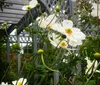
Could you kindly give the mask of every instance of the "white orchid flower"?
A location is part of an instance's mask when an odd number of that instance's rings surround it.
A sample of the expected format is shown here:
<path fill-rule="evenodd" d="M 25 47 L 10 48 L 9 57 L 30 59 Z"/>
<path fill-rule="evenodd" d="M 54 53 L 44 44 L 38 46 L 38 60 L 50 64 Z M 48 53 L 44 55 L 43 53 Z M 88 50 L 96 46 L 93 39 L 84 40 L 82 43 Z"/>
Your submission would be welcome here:
<path fill-rule="evenodd" d="M 29 3 L 29 5 L 24 6 L 23 5 L 22 10 L 29 10 L 35 7 L 37 4 L 38 3 L 37 0 L 31 0 Z"/>
<path fill-rule="evenodd" d="M 21 78 L 18 80 L 12 81 L 12 84 L 14 85 L 26 85 L 27 79 Z M 17 83 L 18 84 L 16 84 L 16 83 Z"/>
<path fill-rule="evenodd" d="M 48 33 L 48 37 L 51 44 L 55 47 L 60 48 L 58 47 L 67 48 L 68 47 L 67 40 L 63 39 L 65 40 L 61 40 L 61 36 L 58 35 L 54 33 Z"/>
<path fill-rule="evenodd" d="M 44 17 L 39 17 L 35 20 L 37 21 L 40 28 L 51 28 L 52 25 L 55 24 L 55 23 L 57 19 L 58 18 L 54 15 L 56 14 L 52 14 L 50 15 L 47 17 L 48 16 Z"/>
<path fill-rule="evenodd" d="M 82 33 L 80 29 L 73 27 L 73 22 L 70 20 L 65 20 L 60 24 L 61 23 L 56 23 L 52 26 L 51 27 L 52 29 L 56 31 L 61 33 L 62 34 L 66 35 L 66 37 L 67 37 L 69 41 L 69 45 L 73 46 L 74 47 L 78 46 L 76 45 L 81 45 L 82 44 L 82 40 L 84 40 L 86 36 L 84 33 Z"/>
<path fill-rule="evenodd" d="M 97 17 L 98 16 L 100 20 L 100 4 L 97 5 L 96 3 L 92 3 L 92 9 L 93 7 L 91 14 L 93 17 Z M 97 15 L 97 13 L 98 13 L 98 14 Z"/>
<path fill-rule="evenodd" d="M 86 69 L 86 74 L 88 72 L 89 75 L 92 72 L 92 70 L 95 71 L 96 68 L 98 63 L 97 61 L 95 63 L 94 60 L 92 61 L 91 60 L 90 61 L 88 57 L 85 58 L 86 61 L 87 61 L 87 69 Z M 91 67 L 94 64 L 93 70 Z M 96 70 L 97 72 L 98 70 Z M 90 69 L 90 70 L 89 69 Z M 89 70 L 89 71 L 88 71 Z"/>
<path fill-rule="evenodd" d="M 1 82 L 1 84 L 0 85 L 8 85 L 7 81 L 6 83 L 2 82 Z"/>

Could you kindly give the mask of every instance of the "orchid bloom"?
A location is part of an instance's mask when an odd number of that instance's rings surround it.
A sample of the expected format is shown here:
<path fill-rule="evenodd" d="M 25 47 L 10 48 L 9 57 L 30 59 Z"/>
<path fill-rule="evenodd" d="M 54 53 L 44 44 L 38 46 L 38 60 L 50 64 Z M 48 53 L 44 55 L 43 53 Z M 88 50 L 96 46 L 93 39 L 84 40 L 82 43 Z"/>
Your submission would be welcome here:
<path fill-rule="evenodd" d="M 26 84 L 27 80 L 28 79 L 21 78 L 18 80 L 12 81 L 13 85 L 28 85 Z"/>
<path fill-rule="evenodd" d="M 8 85 L 8 83 L 1 82 L 1 84 L 0 85 Z"/>
<path fill-rule="evenodd" d="M 29 10 L 35 7 L 37 4 L 38 3 L 37 0 L 31 0 L 29 3 L 29 5 L 24 6 L 23 5 L 22 10 Z"/>
<path fill-rule="evenodd" d="M 97 5 L 96 3 L 92 3 L 92 9 L 93 7 L 91 14 L 93 17 L 97 17 L 98 16 L 100 20 L 100 4 Z M 98 13 L 98 14 L 97 15 L 97 13 Z"/>
<path fill-rule="evenodd" d="M 61 24 L 57 23 L 52 26 L 51 28 L 56 31 L 61 33 L 62 34 L 66 35 L 67 38 L 69 42 L 69 46 L 70 45 L 74 47 L 78 46 L 76 45 L 81 45 L 82 44 L 82 40 L 84 40 L 86 36 L 84 35 L 86 34 L 82 33 L 80 29 L 73 27 L 73 22 L 70 20 L 64 20 Z"/>
<path fill-rule="evenodd" d="M 35 20 L 37 21 L 40 28 L 50 28 L 54 23 L 55 25 L 55 23 L 57 19 L 57 17 L 53 14 L 50 15 L 47 17 L 48 16 L 44 17 L 39 17 Z"/>
<path fill-rule="evenodd" d="M 48 37 L 51 44 L 55 47 L 60 48 L 58 47 L 67 48 L 68 47 L 67 40 L 63 39 L 65 40 L 61 40 L 61 36 L 58 35 L 54 33 L 48 33 Z"/>

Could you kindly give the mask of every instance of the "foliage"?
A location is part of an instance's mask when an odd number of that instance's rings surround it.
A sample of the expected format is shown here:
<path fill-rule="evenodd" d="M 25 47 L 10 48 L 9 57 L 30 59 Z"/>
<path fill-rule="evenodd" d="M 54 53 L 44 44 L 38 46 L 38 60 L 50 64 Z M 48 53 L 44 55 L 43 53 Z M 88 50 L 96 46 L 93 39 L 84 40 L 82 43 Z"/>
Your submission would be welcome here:
<path fill-rule="evenodd" d="M 66 18 L 61 16 L 60 13 L 61 7 L 60 9 L 61 1 L 59 0 L 58 1 L 55 7 L 52 12 L 54 12 L 55 13 L 49 15 L 44 13 L 39 14 L 35 21 L 34 17 L 32 17 L 31 10 L 32 9 L 31 2 L 33 3 L 33 1 L 29 2 L 29 6 L 25 6 L 25 9 L 29 11 L 31 17 L 34 22 L 30 25 L 26 27 L 23 27 L 25 31 L 29 33 L 32 38 L 34 38 L 32 45 L 26 45 L 24 48 L 24 54 L 21 55 L 21 70 L 16 77 L 16 75 L 14 76 L 17 80 L 21 77 L 25 77 L 27 80 L 29 85 L 53 85 L 54 82 L 53 77 L 54 77 L 53 73 L 58 73 L 59 75 L 59 80 L 56 84 L 63 85 L 99 85 L 100 83 L 100 77 L 99 79 L 100 73 L 100 36 L 99 32 L 100 24 L 99 22 L 100 18 L 100 14 L 97 15 L 99 16 L 92 16 L 93 9 L 94 10 L 95 10 L 92 5 L 93 5 L 92 2 L 85 0 L 76 0 L 76 5 L 75 12 L 73 16 L 70 16 L 70 21 L 68 16 L 66 20 Z M 18 44 L 14 44 L 11 46 L 11 50 L 17 54 L 20 53 L 21 48 Z M 13 65 L 9 68 L 14 68 L 15 64 L 14 63 L 16 59 L 12 61 Z M 36 10 L 42 12 L 40 11 L 41 5 L 36 8 Z M 15 72 L 15 74 L 17 74 L 14 70 L 11 70 L 12 75 Z M 35 47 L 36 43 L 34 45 L 35 39 L 37 44 L 36 49 Z M 75 20 L 75 17 L 79 17 L 77 18 Z M 36 4 L 33 6 L 37 6 Z"/>
<path fill-rule="evenodd" d="M 98 52 L 99 54 L 100 52 L 100 47 L 99 49 L 100 45 L 100 35 L 98 35 L 94 37 L 93 38 L 90 34 L 88 37 L 87 35 L 87 38 L 83 44 L 80 49 L 81 54 L 84 54 L 84 55 L 89 57 L 89 58 L 93 60 L 94 58 L 95 60 L 94 53 Z M 84 53 L 82 53 L 82 52 L 83 52 Z"/>
<path fill-rule="evenodd" d="M 11 49 L 13 51 L 16 53 L 19 53 L 21 49 L 19 45 L 20 44 L 12 44 Z"/>

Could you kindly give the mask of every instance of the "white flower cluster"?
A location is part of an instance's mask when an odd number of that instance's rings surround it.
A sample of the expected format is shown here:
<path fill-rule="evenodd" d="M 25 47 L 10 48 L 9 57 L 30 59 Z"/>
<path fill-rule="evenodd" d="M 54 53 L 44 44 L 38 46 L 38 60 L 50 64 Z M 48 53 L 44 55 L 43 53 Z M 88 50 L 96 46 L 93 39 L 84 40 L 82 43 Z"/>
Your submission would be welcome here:
<path fill-rule="evenodd" d="M 65 48 L 69 46 L 69 45 L 73 47 L 75 47 L 79 45 L 82 45 L 82 40 L 84 40 L 86 36 L 84 35 L 86 34 L 82 33 L 80 29 L 75 27 L 73 27 L 73 22 L 70 20 L 64 20 L 60 22 L 56 22 L 58 21 L 57 15 L 56 17 L 56 14 L 52 14 L 48 16 L 43 17 L 45 16 L 41 16 L 36 19 L 37 23 L 38 21 L 38 25 L 41 29 L 42 28 L 46 29 L 44 28 L 51 30 L 53 30 L 60 33 L 61 34 L 66 36 L 67 37 L 62 40 L 61 38 L 62 37 L 57 34 L 53 32 L 54 33 L 48 33 L 48 37 L 50 41 L 50 43 L 54 46 L 59 48 L 60 47 Z M 33 0 L 29 2 L 29 5 L 23 6 L 22 10 L 23 9 L 24 10 L 28 10 L 35 7 L 37 4 L 38 3 L 37 0 Z"/>
<path fill-rule="evenodd" d="M 6 81 L 6 83 L 2 82 L 0 85 L 27 85 L 26 82 L 27 84 L 27 79 L 21 78 L 18 80 L 12 81 L 12 84 L 8 84 Z"/>
<path fill-rule="evenodd" d="M 81 30 L 79 28 L 73 27 L 73 22 L 70 20 L 64 20 L 61 22 L 60 23 L 56 21 L 58 20 L 56 16 L 54 15 L 56 14 L 51 14 L 51 15 L 44 17 L 38 17 L 37 19 L 38 25 L 40 28 L 44 28 L 56 31 L 60 33 L 61 34 L 66 36 L 67 37 L 62 40 L 61 41 L 61 36 L 60 36 L 57 34 L 53 32 L 54 33 L 48 33 L 48 37 L 52 45 L 56 47 L 57 45 L 57 47 L 61 47 L 65 48 L 69 46 L 67 45 L 73 46 L 71 47 L 76 47 L 78 45 L 82 45 L 82 40 L 84 40 L 86 36 L 82 31 L 81 33 Z"/>

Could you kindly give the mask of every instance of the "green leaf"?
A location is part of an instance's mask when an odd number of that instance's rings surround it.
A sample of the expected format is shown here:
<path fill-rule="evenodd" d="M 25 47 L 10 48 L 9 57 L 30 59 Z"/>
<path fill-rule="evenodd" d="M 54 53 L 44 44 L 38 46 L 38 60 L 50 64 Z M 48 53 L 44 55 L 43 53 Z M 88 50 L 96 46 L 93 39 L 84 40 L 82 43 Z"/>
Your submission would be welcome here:
<path fill-rule="evenodd" d="M 96 82 L 94 80 L 90 80 L 87 84 L 88 85 L 96 85 Z"/>

